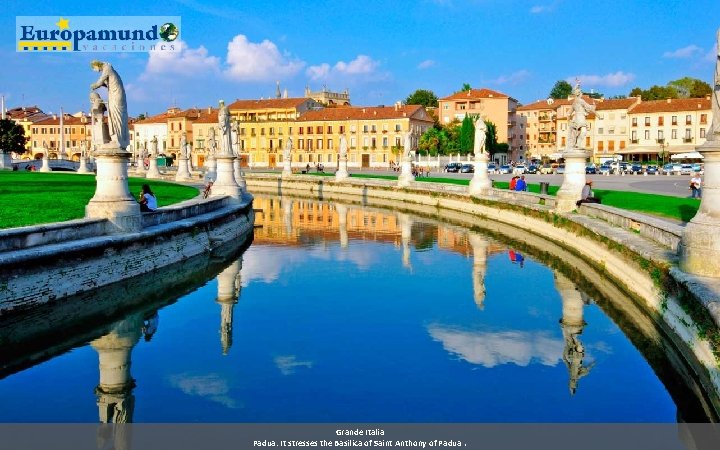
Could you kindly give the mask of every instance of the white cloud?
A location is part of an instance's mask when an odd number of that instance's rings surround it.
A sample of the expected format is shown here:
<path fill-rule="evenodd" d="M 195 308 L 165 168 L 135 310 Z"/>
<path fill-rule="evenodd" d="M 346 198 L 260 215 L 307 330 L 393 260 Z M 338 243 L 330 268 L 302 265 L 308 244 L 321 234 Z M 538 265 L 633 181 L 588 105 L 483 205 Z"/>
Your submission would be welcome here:
<path fill-rule="evenodd" d="M 437 63 L 433 60 L 430 59 L 423 61 L 416 67 L 419 69 L 427 69 L 435 65 Z"/>
<path fill-rule="evenodd" d="M 313 363 L 309 361 L 297 361 L 296 356 L 292 355 L 287 356 L 279 356 L 274 358 L 274 362 L 283 375 L 290 375 L 296 372 L 296 369 L 299 367 L 312 368 Z"/>
<path fill-rule="evenodd" d="M 574 84 L 576 78 L 579 80 L 583 86 L 595 86 L 616 87 L 620 87 L 626 85 L 635 79 L 635 75 L 631 73 L 626 73 L 619 71 L 614 73 L 610 73 L 605 75 L 579 75 L 576 77 L 570 77 L 566 79 L 569 83 Z"/>
<path fill-rule="evenodd" d="M 710 52 L 709 52 L 705 55 L 704 60 L 708 62 L 715 62 L 718 57 L 718 52 L 717 43 Z"/>
<path fill-rule="evenodd" d="M 229 42 L 226 60 L 228 66 L 224 72 L 227 77 L 236 81 L 270 81 L 295 75 L 305 66 L 304 62 L 281 53 L 273 42 L 265 40 L 259 43 L 250 42 L 245 35 L 237 35 Z"/>
<path fill-rule="evenodd" d="M 179 389 L 187 395 L 203 397 L 221 404 L 229 408 L 237 408 L 237 402 L 229 395 L 230 389 L 227 381 L 216 374 L 196 375 L 185 374 L 171 375 L 168 380 L 172 386 Z"/>
<path fill-rule="evenodd" d="M 513 364 L 524 367 L 536 362 L 548 366 L 555 366 L 561 359 L 564 346 L 564 341 L 560 338 L 554 338 L 548 331 L 516 331 L 482 332 L 464 331 L 438 325 L 432 325 L 427 328 L 429 333 L 434 340 L 441 342 L 445 350 L 457 355 L 468 362 L 490 368 L 504 364 Z"/>
<path fill-rule="evenodd" d="M 663 53 L 663 58 L 691 58 L 696 55 L 704 51 L 699 47 L 695 45 L 690 45 L 673 51 L 667 51 Z"/>
<path fill-rule="evenodd" d="M 375 78 L 379 75 L 376 69 L 380 66 L 379 62 L 366 55 L 359 55 L 353 60 L 348 62 L 338 61 L 331 69 L 328 63 L 308 67 L 306 73 L 313 81 L 341 78 L 356 77 L 354 78 L 363 77 L 369 79 Z"/>
<path fill-rule="evenodd" d="M 203 46 L 194 49 L 189 47 L 184 41 L 176 40 L 174 44 L 180 46 L 180 50 L 172 52 L 153 50 L 149 51 L 149 56 L 145 71 L 142 77 L 147 78 L 150 76 L 159 75 L 163 76 L 170 75 L 206 76 L 210 73 L 218 73 L 220 65 L 220 58 L 208 55 L 208 50 Z"/>
<path fill-rule="evenodd" d="M 521 83 L 528 79 L 530 75 L 529 71 L 523 69 L 515 72 L 509 75 L 503 75 L 494 80 L 489 81 L 495 84 L 503 84 L 516 85 Z"/>

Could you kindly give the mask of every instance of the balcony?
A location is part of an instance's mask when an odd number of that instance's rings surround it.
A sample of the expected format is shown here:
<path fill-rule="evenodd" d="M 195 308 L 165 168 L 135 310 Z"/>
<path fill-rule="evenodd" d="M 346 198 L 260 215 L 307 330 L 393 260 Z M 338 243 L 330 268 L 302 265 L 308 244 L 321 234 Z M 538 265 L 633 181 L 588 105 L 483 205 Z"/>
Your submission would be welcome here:
<path fill-rule="evenodd" d="M 658 144 L 663 144 L 665 143 L 665 139 L 664 138 L 660 138 L 656 139 L 656 141 Z"/>
<path fill-rule="evenodd" d="M 683 139 L 683 143 L 691 143 L 693 142 L 693 138 L 691 137 L 686 137 L 684 138 Z"/>
<path fill-rule="evenodd" d="M 632 139 L 630 140 L 631 144 L 638 144 L 639 142 L 639 140 L 637 139 Z"/>

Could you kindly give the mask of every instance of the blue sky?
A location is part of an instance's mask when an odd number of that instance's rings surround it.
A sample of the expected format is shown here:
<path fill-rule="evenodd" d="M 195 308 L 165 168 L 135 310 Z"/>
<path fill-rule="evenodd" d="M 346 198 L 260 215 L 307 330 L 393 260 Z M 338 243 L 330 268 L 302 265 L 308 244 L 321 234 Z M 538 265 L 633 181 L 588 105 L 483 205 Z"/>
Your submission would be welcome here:
<path fill-rule="evenodd" d="M 585 90 L 595 89 L 608 95 L 627 94 L 634 86 L 649 87 L 688 75 L 711 82 L 714 60 L 715 31 L 720 25 L 717 0 L 675 1 L 494 0 L 334 1 L 272 1 L 212 2 L 205 0 L 166 0 L 162 2 L 130 0 L 92 3 L 43 1 L 27 2 L 9 0 L 0 19 L 4 37 L 0 42 L 0 55 L 4 70 L 0 71 L 0 93 L 5 95 L 8 106 L 37 104 L 47 112 L 87 110 L 89 86 L 96 77 L 87 64 L 94 58 L 109 61 L 116 67 L 126 85 L 130 115 L 161 112 L 173 103 L 181 107 L 216 105 L 219 99 L 254 98 L 274 96 L 276 80 L 294 96 L 302 96 L 305 85 L 317 90 L 324 84 L 334 91 L 349 88 L 354 105 L 392 104 L 419 88 L 431 89 L 440 97 L 450 95 L 466 82 L 475 87 L 486 87 L 504 92 L 525 103 L 545 98 L 556 80 L 581 78 Z M 19 53 L 15 51 L 15 16 L 33 15 L 64 16 L 113 15 L 178 15 L 182 17 L 181 37 L 185 50 L 164 59 L 144 53 Z"/>

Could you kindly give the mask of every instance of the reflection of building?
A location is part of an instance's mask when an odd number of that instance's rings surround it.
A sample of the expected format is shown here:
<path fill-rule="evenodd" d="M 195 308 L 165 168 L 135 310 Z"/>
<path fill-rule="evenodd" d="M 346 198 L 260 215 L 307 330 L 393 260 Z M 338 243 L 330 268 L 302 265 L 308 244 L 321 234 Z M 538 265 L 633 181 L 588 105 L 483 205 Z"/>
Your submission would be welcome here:
<path fill-rule="evenodd" d="M 91 346 L 98 352 L 99 362 L 100 381 L 95 390 L 99 412 L 100 423 L 132 423 L 134 407 L 134 396 L 132 392 L 135 386 L 135 382 L 130 373 L 132 349 L 137 343 L 142 333 L 142 316 L 134 315 L 116 323 L 108 334 L 91 342 Z"/>
<path fill-rule="evenodd" d="M 218 292 L 217 303 L 221 304 L 221 323 L 220 328 L 221 342 L 223 355 L 227 355 L 232 344 L 233 310 L 239 299 L 241 288 L 241 280 L 242 258 L 242 256 L 231 264 L 217 276 Z"/>
<path fill-rule="evenodd" d="M 568 368 L 569 376 L 569 389 L 571 394 L 575 394 L 579 380 L 590 372 L 593 364 L 589 366 L 584 366 L 585 349 L 579 337 L 582 333 L 583 329 L 586 324 L 583 319 L 583 308 L 585 304 L 581 293 L 573 283 L 560 273 L 555 272 L 555 286 L 562 300 L 562 318 L 560 322 L 565 344 L 563 352 L 563 360 Z"/>

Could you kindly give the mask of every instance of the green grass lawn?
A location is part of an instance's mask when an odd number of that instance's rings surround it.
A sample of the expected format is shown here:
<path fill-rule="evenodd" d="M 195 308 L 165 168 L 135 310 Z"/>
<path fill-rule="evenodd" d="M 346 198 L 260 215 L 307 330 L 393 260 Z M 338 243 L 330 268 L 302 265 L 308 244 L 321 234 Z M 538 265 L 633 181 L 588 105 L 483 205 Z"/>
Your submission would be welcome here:
<path fill-rule="evenodd" d="M 15 227 L 70 220 L 84 217 L 85 207 L 95 191 L 95 176 L 66 173 L 49 173 L 0 171 L 0 228 Z M 129 178 L 129 187 L 132 194 L 138 198 L 142 184 L 147 183 L 158 197 L 158 206 L 164 206 L 196 197 L 199 193 L 197 188 L 141 178 Z"/>

